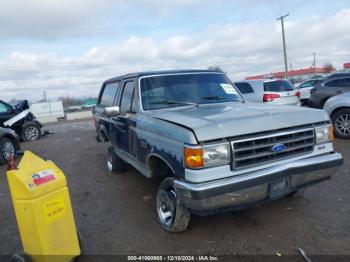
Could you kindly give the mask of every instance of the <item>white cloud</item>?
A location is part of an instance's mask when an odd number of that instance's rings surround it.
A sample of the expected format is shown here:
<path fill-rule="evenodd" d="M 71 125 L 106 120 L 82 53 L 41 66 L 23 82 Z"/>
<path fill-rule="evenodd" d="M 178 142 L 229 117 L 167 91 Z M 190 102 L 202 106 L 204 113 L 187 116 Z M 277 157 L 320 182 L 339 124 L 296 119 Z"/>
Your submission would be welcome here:
<path fill-rule="evenodd" d="M 49 0 L 45 1 L 37 0 L 26 1 L 16 0 L 2 0 L 0 4 L 0 36 L 3 38 L 48 38 L 57 38 L 63 35 L 69 34 L 72 35 L 79 33 L 85 29 L 78 26 L 83 26 L 91 22 L 92 17 L 95 19 L 102 15 L 107 3 L 105 0 L 89 0 L 85 1 L 63 0 Z"/>
<path fill-rule="evenodd" d="M 64 37 L 77 37 L 81 36 L 85 37 L 93 35 L 111 35 L 125 26 L 124 21 L 133 17 L 138 17 L 137 10 L 156 16 L 165 16 L 170 14 L 175 8 L 183 6 L 192 6 L 200 1 L 198 0 L 135 0 L 131 1 L 119 0 L 48 0 L 44 1 L 40 0 L 2 0 L 0 3 L 0 37 L 3 39 L 16 39 L 20 38 L 52 40 Z M 115 22 L 111 25 L 109 20 L 111 16 Z"/>
<path fill-rule="evenodd" d="M 112 45 L 96 45 L 79 57 L 59 57 L 53 53 L 32 53 L 20 51 L 13 52 L 5 59 L 0 62 L 0 91 L 4 99 L 17 98 L 29 98 L 35 100 L 45 89 L 50 98 L 68 94 L 72 96 L 96 96 L 103 80 L 121 74 L 143 70 L 175 69 L 186 68 L 206 68 L 211 65 L 217 65 L 223 68 L 233 80 L 238 80 L 248 75 L 283 70 L 283 59 L 280 26 L 277 22 L 261 23 L 249 22 L 241 23 L 214 24 L 209 26 L 203 31 L 187 35 L 177 34 L 161 40 L 156 38 L 132 36 L 124 41 Z M 318 66 L 330 61 L 339 68 L 345 62 L 350 60 L 348 44 L 350 40 L 350 9 L 344 9 L 333 15 L 326 17 L 315 16 L 286 23 L 286 33 L 289 62 L 293 63 L 293 69 L 311 66 L 313 51 L 317 53 Z"/>

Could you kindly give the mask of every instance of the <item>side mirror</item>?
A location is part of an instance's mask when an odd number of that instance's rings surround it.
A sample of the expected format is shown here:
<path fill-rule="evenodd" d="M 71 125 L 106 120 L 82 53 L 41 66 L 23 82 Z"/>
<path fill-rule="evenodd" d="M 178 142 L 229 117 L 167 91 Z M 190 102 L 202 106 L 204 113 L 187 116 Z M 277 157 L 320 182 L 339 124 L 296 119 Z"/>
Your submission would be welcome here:
<path fill-rule="evenodd" d="M 104 114 L 109 117 L 113 117 L 118 115 L 120 114 L 120 110 L 119 106 L 113 106 L 109 107 L 106 107 L 104 110 Z"/>

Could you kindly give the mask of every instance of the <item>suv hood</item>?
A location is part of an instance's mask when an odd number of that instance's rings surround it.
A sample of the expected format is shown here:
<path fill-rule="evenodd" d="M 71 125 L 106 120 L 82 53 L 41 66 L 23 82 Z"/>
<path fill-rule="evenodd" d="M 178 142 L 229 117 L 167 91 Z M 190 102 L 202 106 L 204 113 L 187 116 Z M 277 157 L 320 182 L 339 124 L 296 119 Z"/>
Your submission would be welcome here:
<path fill-rule="evenodd" d="M 184 107 L 163 111 L 162 110 L 151 112 L 149 116 L 184 126 L 194 131 L 198 141 L 204 141 L 236 136 L 291 127 L 325 121 L 330 121 L 327 113 L 322 110 L 297 107 L 298 106 L 284 106 L 253 103 L 246 103 L 242 104 L 236 103 L 201 105 L 197 107 Z"/>

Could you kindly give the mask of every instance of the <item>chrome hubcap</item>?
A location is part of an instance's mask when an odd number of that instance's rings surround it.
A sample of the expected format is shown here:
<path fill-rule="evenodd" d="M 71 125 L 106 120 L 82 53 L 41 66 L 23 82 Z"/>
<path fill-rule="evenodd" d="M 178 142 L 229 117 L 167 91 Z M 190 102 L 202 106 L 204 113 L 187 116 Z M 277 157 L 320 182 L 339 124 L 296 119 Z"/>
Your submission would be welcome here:
<path fill-rule="evenodd" d="M 14 155 L 15 154 L 15 150 L 14 146 L 12 142 L 6 141 L 3 145 L 2 151 L 5 158 L 8 159 L 10 155 Z"/>
<path fill-rule="evenodd" d="M 112 157 L 110 156 L 108 156 L 107 163 L 107 168 L 109 172 L 112 172 L 113 170 Z"/>
<path fill-rule="evenodd" d="M 32 141 L 36 140 L 39 136 L 39 132 L 38 128 L 31 126 L 27 128 L 26 128 L 25 132 L 25 136 L 28 141 Z"/>
<path fill-rule="evenodd" d="M 172 225 L 173 221 L 175 217 L 176 208 L 175 205 L 176 198 L 176 194 L 173 190 L 165 191 L 163 190 L 158 193 L 157 202 L 157 210 L 159 218 L 161 222 L 162 223 L 168 226 Z"/>
<path fill-rule="evenodd" d="M 350 114 L 341 114 L 343 115 L 339 115 L 335 122 L 335 126 L 339 133 L 344 134 L 342 135 L 349 136 L 350 134 Z"/>

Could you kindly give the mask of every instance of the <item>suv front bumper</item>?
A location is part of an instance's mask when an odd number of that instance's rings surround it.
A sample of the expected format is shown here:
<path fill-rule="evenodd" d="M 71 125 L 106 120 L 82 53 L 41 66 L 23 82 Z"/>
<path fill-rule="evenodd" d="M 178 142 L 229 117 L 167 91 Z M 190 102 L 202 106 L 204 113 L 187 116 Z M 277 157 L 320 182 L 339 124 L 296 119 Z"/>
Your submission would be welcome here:
<path fill-rule="evenodd" d="M 336 153 L 330 153 L 299 160 L 248 173 L 227 178 L 203 183 L 192 183 L 176 180 L 174 185 L 177 195 L 181 197 L 181 201 L 194 213 L 203 214 L 216 212 L 221 209 L 240 209 L 257 203 L 279 198 L 291 193 L 299 189 L 330 178 L 335 173 L 337 169 L 343 162 L 342 154 Z M 278 190 L 273 186 L 282 181 L 284 186 Z"/>

